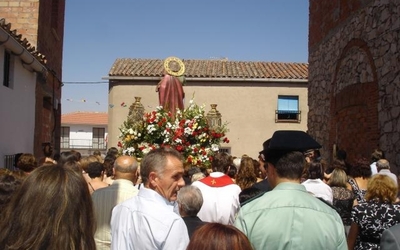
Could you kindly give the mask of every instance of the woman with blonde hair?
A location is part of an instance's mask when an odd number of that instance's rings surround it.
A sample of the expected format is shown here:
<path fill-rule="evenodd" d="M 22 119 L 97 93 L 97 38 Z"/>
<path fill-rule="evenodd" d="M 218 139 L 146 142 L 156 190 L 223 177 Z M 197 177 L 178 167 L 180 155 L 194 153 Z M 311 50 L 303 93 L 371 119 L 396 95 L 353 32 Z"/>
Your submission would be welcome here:
<path fill-rule="evenodd" d="M 52 166 L 43 166 L 36 169 L 28 176 L 13 196 L 10 202 L 3 212 L 0 222 L 1 233 L 0 236 L 0 248 L 5 250 L 18 249 L 45 250 L 43 249 L 95 250 L 94 234 L 95 230 L 92 201 L 85 181 L 80 173 L 72 169 L 54 165 Z"/>
<path fill-rule="evenodd" d="M 346 234 L 347 235 L 349 231 L 351 223 L 351 212 L 353 204 L 355 197 L 352 191 L 347 188 L 348 182 L 348 178 L 346 173 L 344 169 L 340 168 L 334 168 L 334 169 L 329 176 L 328 185 L 331 187 L 333 196 L 333 206 L 335 207 L 341 218 L 345 228 Z"/>
<path fill-rule="evenodd" d="M 352 223 L 348 237 L 348 248 L 360 250 L 363 249 L 379 249 L 380 239 L 384 230 L 399 223 L 400 223 L 400 204 L 394 204 L 397 197 L 397 187 L 389 176 L 377 174 L 372 177 L 367 186 L 367 191 L 365 197 L 366 202 L 360 204 L 355 206 L 352 211 L 351 216 Z"/>
<path fill-rule="evenodd" d="M 254 168 L 253 159 L 250 157 L 246 156 L 242 156 L 240 164 L 240 167 L 236 176 L 236 183 L 242 190 L 250 187 L 257 182 L 257 177 L 255 173 Z"/>

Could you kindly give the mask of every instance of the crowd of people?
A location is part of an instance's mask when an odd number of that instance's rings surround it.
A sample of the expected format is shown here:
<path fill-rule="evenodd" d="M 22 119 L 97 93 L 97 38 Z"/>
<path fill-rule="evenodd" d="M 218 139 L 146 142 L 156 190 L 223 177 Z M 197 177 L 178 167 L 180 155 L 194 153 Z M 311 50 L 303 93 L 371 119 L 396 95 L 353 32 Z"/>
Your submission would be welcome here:
<path fill-rule="evenodd" d="M 265 141 L 256 160 L 245 154 L 235 157 L 227 153 L 215 153 L 210 169 L 185 164 L 181 154 L 172 148 L 161 148 L 150 151 L 140 162 L 133 157 L 119 154 L 117 148 L 110 148 L 104 157 L 97 151 L 91 155 L 83 156 L 77 151 L 65 151 L 59 155 L 39 160 L 30 153 L 17 154 L 15 162 L 15 170 L 0 168 L 0 249 L 111 249 L 120 250 L 143 249 L 213 249 L 217 250 L 266 249 L 400 249 L 400 211 L 398 177 L 391 172 L 389 163 L 380 149 L 373 152 L 370 160 L 358 157 L 354 162 L 348 162 L 345 150 L 338 150 L 329 162 L 318 153 L 321 145 L 303 131 L 276 131 L 271 138 Z"/>

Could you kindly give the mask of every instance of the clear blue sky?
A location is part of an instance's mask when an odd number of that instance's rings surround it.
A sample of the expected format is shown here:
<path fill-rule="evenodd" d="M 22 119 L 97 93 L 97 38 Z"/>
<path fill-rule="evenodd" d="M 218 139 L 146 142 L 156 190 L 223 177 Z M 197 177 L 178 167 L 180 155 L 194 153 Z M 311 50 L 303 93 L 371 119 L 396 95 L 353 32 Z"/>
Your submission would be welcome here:
<path fill-rule="evenodd" d="M 63 68 L 62 113 L 81 111 L 91 111 L 108 112 L 108 83 L 86 84 L 71 84 L 71 82 L 103 82 L 102 77 L 107 76 L 112 65 L 117 58 L 137 58 L 164 59 L 169 56 L 176 56 L 183 59 L 206 59 L 226 57 L 230 60 L 241 61 L 308 62 L 308 0 L 157 0 L 116 0 L 110 1 L 88 0 L 67 0 L 66 4 L 63 61 Z"/>

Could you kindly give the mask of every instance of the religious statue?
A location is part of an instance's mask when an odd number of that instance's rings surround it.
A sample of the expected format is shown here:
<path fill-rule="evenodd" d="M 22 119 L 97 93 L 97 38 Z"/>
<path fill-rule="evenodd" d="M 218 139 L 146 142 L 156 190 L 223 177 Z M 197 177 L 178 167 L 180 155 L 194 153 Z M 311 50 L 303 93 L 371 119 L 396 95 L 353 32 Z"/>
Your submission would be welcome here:
<path fill-rule="evenodd" d="M 185 94 L 183 90 L 183 86 L 185 82 L 184 71 L 185 73 L 185 66 L 179 58 L 175 57 L 169 57 L 164 60 L 164 76 L 158 84 L 155 92 L 159 92 L 159 105 L 163 106 L 163 108 L 170 111 L 174 116 L 177 109 L 184 110 L 184 100 Z"/>

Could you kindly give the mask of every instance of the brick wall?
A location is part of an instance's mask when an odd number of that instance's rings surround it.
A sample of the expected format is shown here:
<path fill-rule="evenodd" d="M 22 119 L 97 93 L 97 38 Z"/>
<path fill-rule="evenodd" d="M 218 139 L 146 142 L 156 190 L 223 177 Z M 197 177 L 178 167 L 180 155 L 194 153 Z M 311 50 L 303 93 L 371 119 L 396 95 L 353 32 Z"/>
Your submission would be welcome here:
<path fill-rule="evenodd" d="M 354 158 L 361 155 L 369 158 L 372 151 L 379 146 L 385 153 L 395 172 L 400 165 L 400 70 L 398 58 L 400 58 L 400 5 L 400 1 L 382 0 L 326 1 L 310 0 L 309 49 L 309 109 L 308 124 L 309 132 L 324 146 L 323 151 L 324 157 L 331 159 L 332 145 L 336 144 L 347 151 L 350 158 Z"/>
<path fill-rule="evenodd" d="M 6 19 L 7 22 L 11 24 L 12 29 L 16 29 L 18 33 L 28 40 L 30 44 L 36 48 L 40 53 L 45 55 L 47 61 L 46 66 L 50 72 L 45 76 L 37 75 L 36 98 L 35 131 L 34 150 L 35 155 L 39 157 L 43 156 L 42 151 L 42 143 L 47 142 L 52 142 L 56 150 L 59 150 L 59 144 L 61 117 L 61 105 L 57 104 L 61 99 L 62 59 L 64 32 L 64 24 L 65 0 L 10 0 L 10 1 L 0 1 L 0 16 Z"/>
<path fill-rule="evenodd" d="M 12 24 L 12 29 L 17 29 L 19 33 L 31 43 L 31 45 L 37 47 L 38 22 L 39 4 L 39 0 L 11 0 L 7 1 L 0 1 L 0 9 L 1 17 L 6 19 L 7 22 Z"/>

